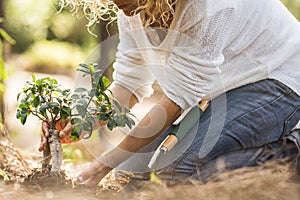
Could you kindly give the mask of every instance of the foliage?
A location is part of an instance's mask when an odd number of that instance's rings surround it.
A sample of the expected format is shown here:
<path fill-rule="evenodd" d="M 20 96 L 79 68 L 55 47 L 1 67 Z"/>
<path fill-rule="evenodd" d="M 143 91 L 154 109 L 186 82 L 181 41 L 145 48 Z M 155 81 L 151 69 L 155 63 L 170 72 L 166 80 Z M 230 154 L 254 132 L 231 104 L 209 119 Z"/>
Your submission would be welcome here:
<path fill-rule="evenodd" d="M 5 73 L 3 57 L 2 58 L 3 53 L 3 51 L 2 53 L 3 47 L 2 38 L 12 44 L 15 44 L 15 42 L 8 34 L 4 29 L 0 28 L 0 93 L 1 95 L 4 91 L 4 86 L 1 82 L 5 79 L 6 75 Z M 0 17 L 0 22 L 1 24 L 2 20 Z"/>
<path fill-rule="evenodd" d="M 5 91 L 5 87 L 4 83 L 3 83 L 6 77 L 5 69 L 4 65 L 3 54 L 3 47 L 2 38 L 12 44 L 15 44 L 15 42 L 7 33 L 4 29 L 0 28 L 0 106 L 2 106 L 3 102 L 1 101 L 3 101 L 2 97 L 3 97 Z M 1 113 L 0 118 L 0 122 L 2 122 L 3 121 L 2 116 L 3 118 L 2 113 Z M 2 22 L 2 18 L 0 18 L 0 23 Z M 2 112 L 4 111 L 0 110 L 0 112 Z"/>
<path fill-rule="evenodd" d="M 22 124 L 25 124 L 27 117 L 31 114 L 46 122 L 54 129 L 57 122 L 62 119 L 72 118 L 71 121 L 75 126 L 71 135 L 73 140 L 79 138 L 83 131 L 87 134 L 86 138 L 90 137 L 97 120 L 106 121 L 108 129 L 111 130 L 116 127 L 123 127 L 127 125 L 130 129 L 135 123 L 129 109 L 125 106 L 123 111 L 121 106 L 117 100 L 109 96 L 106 92 L 112 93 L 107 88 L 111 82 L 106 77 L 102 75 L 101 71 L 96 69 L 96 64 L 90 63 L 92 64 L 80 64 L 78 71 L 82 72 L 84 76 L 89 76 L 91 81 L 91 89 L 89 90 L 85 88 L 77 88 L 72 92 L 68 89 L 61 90 L 57 80 L 49 78 L 49 77 L 38 79 L 32 74 L 32 81 L 27 81 L 23 90 L 17 97 L 18 101 L 21 94 L 23 97 L 18 108 L 16 117 L 20 120 Z"/>
<path fill-rule="evenodd" d="M 64 160 L 68 160 L 70 162 L 77 162 L 82 161 L 84 156 L 82 151 L 78 148 L 71 145 L 65 145 L 61 146 L 63 147 L 63 156 Z"/>
<path fill-rule="evenodd" d="M 39 72 L 46 73 L 53 73 L 66 74 L 70 75 L 70 69 L 74 69 L 81 60 L 83 60 L 84 56 L 78 45 L 69 43 L 68 42 L 54 41 L 43 40 L 35 43 L 24 53 L 22 57 L 27 62 L 23 62 L 25 69 L 29 71 Z"/>
<path fill-rule="evenodd" d="M 6 0 L 4 3 L 5 22 L 6 28 L 13 37 L 16 38 L 18 51 L 22 51 L 26 49 L 30 44 L 34 42 L 42 39 L 46 39 L 48 30 L 47 29 L 51 16 L 55 14 L 55 10 L 53 8 L 54 3 L 55 5 L 55 0 L 42 1 L 28 0 L 25 1 L 21 0 Z"/>
<path fill-rule="evenodd" d="M 59 11 L 60 7 L 57 0 L 38 1 L 34 0 L 4 0 L 4 7 L 5 23 L 7 31 L 17 40 L 17 45 L 14 46 L 13 51 L 19 53 L 26 51 L 26 49 L 36 42 L 43 40 L 47 40 L 52 41 L 57 40 L 79 45 L 85 50 L 90 47 L 96 45 L 96 38 L 90 35 L 86 28 L 86 20 L 84 17 L 80 17 L 80 13 L 77 14 L 77 18 L 71 13 L 65 10 Z M 97 26 L 95 30 L 97 32 Z"/>

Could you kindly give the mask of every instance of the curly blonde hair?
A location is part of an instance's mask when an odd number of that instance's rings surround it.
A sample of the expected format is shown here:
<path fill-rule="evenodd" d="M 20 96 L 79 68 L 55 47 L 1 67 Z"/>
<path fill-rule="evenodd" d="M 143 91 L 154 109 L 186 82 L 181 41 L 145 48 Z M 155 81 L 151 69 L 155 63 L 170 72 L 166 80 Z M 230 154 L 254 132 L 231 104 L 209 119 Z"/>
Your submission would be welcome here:
<path fill-rule="evenodd" d="M 131 12 L 133 15 L 139 13 L 145 27 L 150 26 L 154 26 L 164 28 L 168 28 L 173 18 L 175 10 L 175 6 L 178 0 L 135 0 L 136 2 L 137 8 Z M 89 22 L 87 26 L 91 26 L 100 21 L 101 20 L 109 21 L 110 22 L 114 21 L 117 17 L 118 8 L 117 7 L 112 0 L 60 0 L 60 8 L 69 7 L 74 13 L 82 9 Z"/>
<path fill-rule="evenodd" d="M 140 15 L 144 24 L 144 26 L 155 26 L 159 27 L 168 28 L 169 27 L 174 15 L 175 9 L 175 7 L 177 0 L 137 0 L 138 6 L 136 10 L 135 9 L 134 14 L 140 13 Z"/>

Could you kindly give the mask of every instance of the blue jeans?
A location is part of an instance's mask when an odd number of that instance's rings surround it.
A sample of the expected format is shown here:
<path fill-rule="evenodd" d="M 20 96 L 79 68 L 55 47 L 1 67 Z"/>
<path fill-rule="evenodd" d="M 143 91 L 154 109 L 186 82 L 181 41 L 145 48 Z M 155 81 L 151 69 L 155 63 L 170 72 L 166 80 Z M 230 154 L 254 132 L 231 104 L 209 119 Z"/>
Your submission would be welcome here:
<path fill-rule="evenodd" d="M 284 140 L 285 136 L 293 129 L 300 119 L 300 97 L 289 88 L 277 80 L 267 79 L 243 86 L 232 90 L 213 99 L 202 117 L 185 137 L 169 152 L 158 160 L 155 166 L 158 175 L 163 178 L 169 180 L 176 180 L 183 177 L 199 179 L 204 181 L 213 174 L 225 169 L 234 169 L 246 166 L 252 166 L 267 160 L 293 156 L 297 155 L 297 147 L 293 144 Z M 144 174 L 150 171 L 147 165 L 155 150 L 173 127 L 170 127 L 164 134 L 118 167 L 118 168 Z M 220 162 L 222 166 L 220 169 Z"/>

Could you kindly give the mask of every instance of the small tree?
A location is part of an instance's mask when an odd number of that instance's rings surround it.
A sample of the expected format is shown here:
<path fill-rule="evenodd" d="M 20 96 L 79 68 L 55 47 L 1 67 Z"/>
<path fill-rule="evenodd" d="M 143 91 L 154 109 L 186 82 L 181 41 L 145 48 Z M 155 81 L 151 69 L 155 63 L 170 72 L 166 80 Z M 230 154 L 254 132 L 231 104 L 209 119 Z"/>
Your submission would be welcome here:
<path fill-rule="evenodd" d="M 101 70 L 96 70 L 96 64 L 90 63 L 92 64 L 80 64 L 78 71 L 82 72 L 84 76 L 89 76 L 91 81 L 91 89 L 89 90 L 85 88 L 76 88 L 73 93 L 68 89 L 62 90 L 56 79 L 49 78 L 49 77 L 38 79 L 32 74 L 32 81 L 27 81 L 23 90 L 17 97 L 18 101 L 21 95 L 23 98 L 21 100 L 18 108 L 16 117 L 20 120 L 22 124 L 26 123 L 27 117 L 31 114 L 37 117 L 41 120 L 48 123 L 49 127 L 49 132 L 48 143 L 43 151 L 43 158 L 42 171 L 46 171 L 49 167 L 51 156 L 52 160 L 51 172 L 59 172 L 62 161 L 62 148 L 59 139 L 59 133 L 56 129 L 57 122 L 71 117 L 71 124 L 75 125 L 71 135 L 72 139 L 76 140 L 80 137 L 82 133 L 86 134 L 85 138 L 89 138 L 92 134 L 93 128 L 97 120 L 106 121 L 108 129 L 111 130 L 116 127 L 123 127 L 127 125 L 130 129 L 135 123 L 129 109 L 125 106 L 123 110 L 117 100 L 113 98 L 111 93 L 107 88 L 111 82 L 104 76 L 102 76 Z M 109 92 L 111 95 L 107 96 L 106 92 Z"/>

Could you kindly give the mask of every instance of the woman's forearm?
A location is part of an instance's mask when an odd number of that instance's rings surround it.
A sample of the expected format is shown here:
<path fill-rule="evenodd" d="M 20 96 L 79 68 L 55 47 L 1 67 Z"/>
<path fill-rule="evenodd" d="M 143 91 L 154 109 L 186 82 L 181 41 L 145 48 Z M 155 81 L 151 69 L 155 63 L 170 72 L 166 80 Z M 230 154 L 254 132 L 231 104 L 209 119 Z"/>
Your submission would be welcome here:
<path fill-rule="evenodd" d="M 173 102 L 165 96 L 147 113 L 147 114 L 140 122 L 131 132 L 130 134 L 126 136 L 124 140 L 115 148 L 110 152 L 101 158 L 102 162 L 106 165 L 112 168 L 115 167 L 125 160 L 129 158 L 132 154 L 136 152 L 150 143 L 156 138 L 169 126 L 179 117 L 180 113 L 180 107 Z"/>

